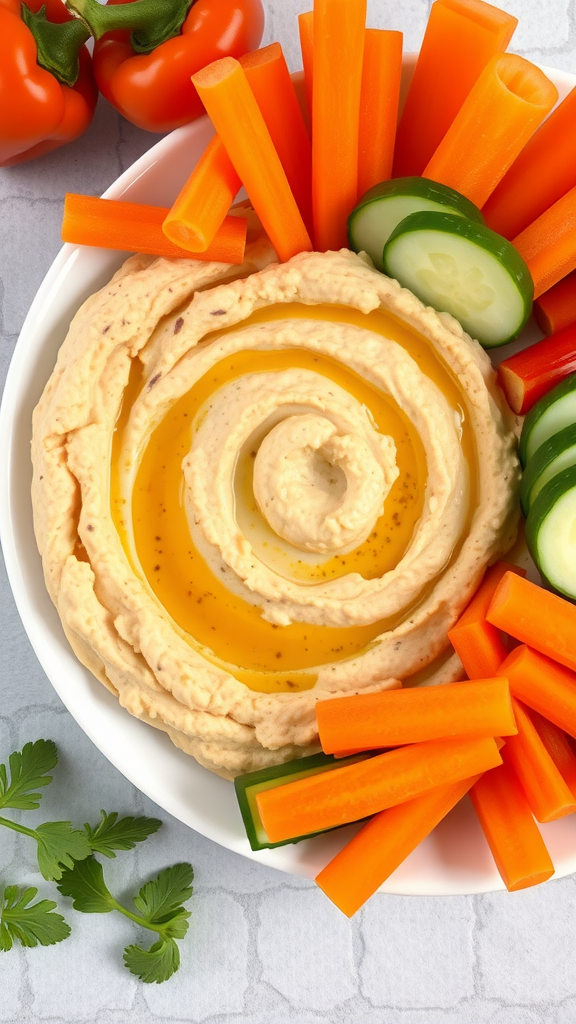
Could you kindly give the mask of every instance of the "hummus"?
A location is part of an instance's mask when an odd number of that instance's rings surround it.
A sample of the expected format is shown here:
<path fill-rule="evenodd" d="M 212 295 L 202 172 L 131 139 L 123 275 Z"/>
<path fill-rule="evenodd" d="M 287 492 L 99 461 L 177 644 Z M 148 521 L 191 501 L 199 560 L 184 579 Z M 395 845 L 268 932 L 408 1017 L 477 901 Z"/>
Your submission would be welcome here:
<path fill-rule="evenodd" d="M 488 356 L 452 317 L 426 308 L 409 292 L 374 270 L 367 257 L 349 252 L 306 253 L 278 266 L 265 240 L 251 244 L 244 267 L 137 256 L 130 258 L 107 286 L 87 301 L 76 315 L 34 417 L 33 447 L 35 527 L 49 591 L 75 653 L 133 715 L 165 731 L 175 744 L 226 778 L 317 750 L 315 700 L 353 691 L 453 680 L 462 672 L 446 636 L 490 563 L 512 546 L 517 528 L 519 468 L 513 418 L 500 396 Z"/>

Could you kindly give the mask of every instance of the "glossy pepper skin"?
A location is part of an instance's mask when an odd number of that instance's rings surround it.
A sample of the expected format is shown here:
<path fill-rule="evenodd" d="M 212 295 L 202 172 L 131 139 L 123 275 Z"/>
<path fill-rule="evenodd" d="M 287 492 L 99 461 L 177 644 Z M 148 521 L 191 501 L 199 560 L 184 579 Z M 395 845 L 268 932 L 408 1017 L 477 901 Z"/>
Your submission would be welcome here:
<path fill-rule="evenodd" d="M 259 46 L 264 26 L 264 13 L 261 0 L 195 0 L 186 17 L 180 34 L 160 44 L 150 54 L 136 54 L 131 44 L 129 30 L 108 32 L 95 42 L 93 61 L 96 80 L 100 91 L 127 119 L 139 127 L 152 132 L 167 132 L 189 122 L 204 114 L 204 108 L 191 82 L 191 76 L 206 65 L 225 56 L 239 57 Z M 131 0 L 109 0 L 109 4 L 124 3 Z"/>
<path fill-rule="evenodd" d="M 22 18 L 20 0 L 0 0 L 0 167 L 10 166 L 34 158 L 77 138 L 87 129 L 92 119 L 98 95 L 93 75 L 90 54 L 83 44 L 78 51 L 79 73 L 73 86 L 63 84 L 50 72 L 37 64 L 37 45 L 33 34 Z M 58 24 L 68 22 L 70 17 L 60 0 L 25 0 L 27 8 L 35 14 L 45 2 L 47 19 Z"/>

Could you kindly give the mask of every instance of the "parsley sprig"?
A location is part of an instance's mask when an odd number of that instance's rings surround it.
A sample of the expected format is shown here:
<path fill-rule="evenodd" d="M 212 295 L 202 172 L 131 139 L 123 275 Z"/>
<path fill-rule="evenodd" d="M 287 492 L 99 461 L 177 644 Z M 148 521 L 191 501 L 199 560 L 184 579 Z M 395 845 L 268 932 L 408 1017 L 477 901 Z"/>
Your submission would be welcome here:
<path fill-rule="evenodd" d="M 145 883 L 133 898 L 135 912 L 122 905 L 110 892 L 104 879 L 103 869 L 95 854 L 115 859 L 116 851 L 131 850 L 161 827 L 160 819 L 130 816 L 120 818 L 117 812 L 108 813 L 101 810 L 101 820 L 93 827 L 87 822 L 81 830 L 68 821 L 46 822 L 33 829 L 0 815 L 0 824 L 36 841 L 39 868 L 45 879 L 57 882 L 61 895 L 72 897 L 74 909 L 86 913 L 106 913 L 117 910 L 143 928 L 155 933 L 158 939 L 148 948 L 132 944 L 124 950 L 124 962 L 128 969 L 144 981 L 160 983 L 172 976 L 179 967 L 180 955 L 176 940 L 186 936 L 190 914 L 183 905 L 192 895 L 193 870 L 189 863 L 178 864 L 165 869 L 154 879 Z M 23 946 L 50 945 L 62 941 L 70 935 L 70 927 L 63 917 L 55 911 L 57 904 L 49 899 L 33 902 L 39 891 L 34 887 L 20 888 L 8 884 L 3 890 L 0 885 L 0 951 L 9 951 L 17 939 Z M 7 766 L 0 763 L 0 809 L 32 810 L 40 806 L 41 790 L 52 782 L 51 771 L 56 767 L 58 759 L 56 745 L 50 740 L 38 740 L 11 754 Z"/>

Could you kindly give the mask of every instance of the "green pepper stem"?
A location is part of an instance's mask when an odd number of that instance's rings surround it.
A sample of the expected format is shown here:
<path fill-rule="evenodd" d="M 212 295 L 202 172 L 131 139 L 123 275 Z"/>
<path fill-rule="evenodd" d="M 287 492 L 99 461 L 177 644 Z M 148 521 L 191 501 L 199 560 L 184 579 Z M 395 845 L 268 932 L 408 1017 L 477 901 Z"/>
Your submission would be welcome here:
<path fill-rule="evenodd" d="M 23 2 L 21 8 L 22 18 L 35 39 L 37 50 L 37 61 L 40 66 L 52 74 L 61 83 L 72 87 L 76 83 L 79 72 L 79 49 L 90 37 L 90 31 L 79 21 L 71 21 L 63 23 L 54 23 L 47 20 L 44 5 L 37 13 L 33 13 Z"/>
<path fill-rule="evenodd" d="M 182 26 L 190 8 L 196 0 L 131 0 L 131 2 L 103 6 L 96 0 L 64 0 L 67 9 L 86 26 L 95 39 L 99 39 L 107 32 L 119 30 L 131 30 L 131 46 L 138 53 L 148 53 L 167 40 L 180 34 Z"/>

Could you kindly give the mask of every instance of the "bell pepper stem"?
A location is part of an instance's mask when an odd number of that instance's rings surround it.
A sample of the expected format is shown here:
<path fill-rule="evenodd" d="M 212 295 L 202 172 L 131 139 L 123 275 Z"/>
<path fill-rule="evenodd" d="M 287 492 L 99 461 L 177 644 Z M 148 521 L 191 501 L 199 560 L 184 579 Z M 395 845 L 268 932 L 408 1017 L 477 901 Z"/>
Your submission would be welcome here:
<path fill-rule="evenodd" d="M 99 39 L 107 32 L 121 30 L 131 30 L 131 46 L 137 53 L 148 53 L 167 40 L 180 34 L 181 29 L 188 12 L 195 0 L 131 0 L 131 2 L 107 5 L 102 5 L 96 0 L 64 0 L 67 9 L 86 26 L 95 39 Z"/>
<path fill-rule="evenodd" d="M 37 49 L 37 61 L 40 66 L 49 72 L 60 82 L 71 87 L 76 83 L 79 72 L 79 60 L 78 55 L 80 48 L 90 37 L 90 31 L 79 21 L 71 21 L 63 23 L 54 23 L 47 20 L 44 6 L 35 14 L 22 2 L 21 7 L 22 19 L 34 37 Z"/>

